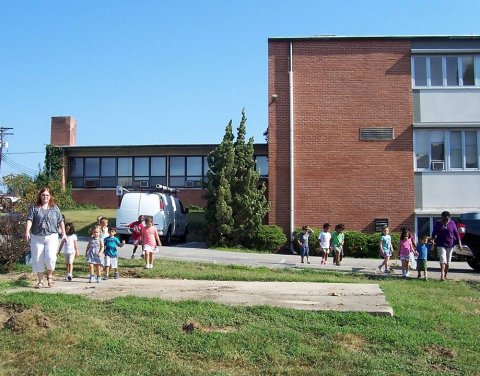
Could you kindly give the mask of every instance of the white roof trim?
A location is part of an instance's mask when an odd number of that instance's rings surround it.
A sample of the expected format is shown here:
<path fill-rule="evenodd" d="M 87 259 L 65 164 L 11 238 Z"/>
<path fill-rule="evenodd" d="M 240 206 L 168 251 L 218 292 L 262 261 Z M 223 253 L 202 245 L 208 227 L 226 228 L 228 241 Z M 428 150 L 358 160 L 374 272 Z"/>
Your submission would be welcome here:
<path fill-rule="evenodd" d="M 480 123 L 476 122 L 447 122 L 443 123 L 433 122 L 415 122 L 412 124 L 414 128 L 476 128 L 480 127 Z"/>
<path fill-rule="evenodd" d="M 467 208 L 453 208 L 443 207 L 439 207 L 437 208 L 416 208 L 414 211 L 415 215 L 435 216 L 440 217 L 440 216 L 443 211 L 447 211 L 451 213 L 449 214 L 455 215 L 459 215 L 464 213 L 475 212 L 480 212 L 480 208 L 479 207 Z"/>
<path fill-rule="evenodd" d="M 471 53 L 475 54 L 476 53 L 480 53 L 480 49 L 476 48 L 468 49 L 443 49 L 439 48 L 437 49 L 411 49 L 411 53 L 414 54 L 464 54 Z"/>

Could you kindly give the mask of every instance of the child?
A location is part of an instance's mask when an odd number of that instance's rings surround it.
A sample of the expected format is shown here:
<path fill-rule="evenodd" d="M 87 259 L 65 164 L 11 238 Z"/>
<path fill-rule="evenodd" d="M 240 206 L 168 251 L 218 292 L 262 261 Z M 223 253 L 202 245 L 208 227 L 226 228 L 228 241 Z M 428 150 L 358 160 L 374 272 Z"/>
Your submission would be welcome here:
<path fill-rule="evenodd" d="M 415 254 L 413 243 L 413 241 L 408 228 L 402 228 L 399 245 L 399 254 L 402 265 L 402 276 L 407 279 L 410 275 L 409 270 L 410 252 Z"/>
<path fill-rule="evenodd" d="M 140 215 L 137 221 L 133 222 L 128 225 L 129 228 L 132 232 L 132 239 L 134 247 L 131 259 L 135 259 L 135 253 L 137 249 L 138 245 L 140 245 L 141 233 L 142 229 L 144 226 L 143 222 L 144 218 L 143 215 Z"/>
<path fill-rule="evenodd" d="M 102 265 L 102 260 L 104 253 L 104 244 L 100 236 L 100 226 L 94 226 L 90 231 L 91 238 L 87 245 L 85 254 L 88 265 L 89 271 L 89 283 L 95 282 L 100 283 L 101 279 L 100 273 L 100 269 Z M 96 279 L 94 273 L 94 267 L 96 272 Z"/>
<path fill-rule="evenodd" d="M 65 224 L 66 238 L 62 239 L 61 243 L 60 243 L 57 255 L 61 254 L 62 246 L 64 251 L 65 257 L 66 271 L 66 275 L 64 279 L 67 281 L 72 281 L 73 276 L 72 275 L 74 258 L 79 256 L 78 245 L 78 240 L 75 234 L 75 229 L 73 224 L 69 222 Z"/>
<path fill-rule="evenodd" d="M 105 274 L 103 278 L 105 280 L 109 280 L 109 274 L 110 268 L 114 269 L 114 277 L 116 280 L 119 276 L 118 269 L 118 261 L 117 246 L 122 247 L 125 243 L 125 241 L 120 242 L 120 240 L 115 236 L 116 232 L 116 228 L 110 227 L 108 231 L 110 235 L 104 239 L 105 257 L 105 263 L 104 261 L 105 269 Z"/>
<path fill-rule="evenodd" d="M 424 274 L 424 279 L 426 282 L 427 278 L 427 259 L 431 244 L 429 243 L 429 239 L 427 235 L 420 236 L 420 240 L 417 244 L 417 250 L 418 254 L 417 263 L 417 269 L 418 273 L 417 278 L 421 279 L 421 273 L 423 270 Z"/>
<path fill-rule="evenodd" d="M 157 229 L 153 225 L 153 219 L 150 215 L 145 218 L 145 227 L 142 228 L 141 237 L 141 242 L 145 256 L 145 269 L 152 269 L 153 265 L 154 253 L 158 252 L 157 246 L 160 246 L 161 244 Z"/>
<path fill-rule="evenodd" d="M 334 259 L 334 263 L 336 266 L 340 266 L 343 258 L 344 233 L 343 232 L 345 228 L 346 227 L 342 224 L 337 224 L 335 227 L 335 231 L 332 235 L 331 239 L 333 250 Z"/>
<path fill-rule="evenodd" d="M 330 249 L 330 245 L 331 235 L 329 231 L 330 231 L 330 224 L 326 222 L 323 226 L 323 230 L 320 232 L 319 237 L 320 248 L 322 253 L 322 258 L 321 265 L 325 265 L 327 264 L 328 256 Z"/>
<path fill-rule="evenodd" d="M 383 263 L 378 266 L 379 270 L 381 271 L 383 265 L 385 268 L 385 273 L 390 273 L 389 266 L 389 260 L 393 253 L 393 248 L 391 240 L 391 235 L 389 234 L 389 230 L 388 226 L 384 226 L 382 230 L 382 234 L 379 242 L 380 254 L 384 259 Z"/>
<path fill-rule="evenodd" d="M 300 233 L 298 237 L 298 241 L 300 248 L 301 259 L 301 263 L 304 263 L 304 258 L 306 255 L 307 263 L 310 264 L 309 259 L 309 238 L 311 233 L 312 235 L 313 231 L 306 225 L 305 224 L 302 228 L 302 232 Z"/>
<path fill-rule="evenodd" d="M 108 225 L 108 218 L 104 217 L 103 216 L 100 220 L 100 236 L 102 240 L 109 236 Z"/>

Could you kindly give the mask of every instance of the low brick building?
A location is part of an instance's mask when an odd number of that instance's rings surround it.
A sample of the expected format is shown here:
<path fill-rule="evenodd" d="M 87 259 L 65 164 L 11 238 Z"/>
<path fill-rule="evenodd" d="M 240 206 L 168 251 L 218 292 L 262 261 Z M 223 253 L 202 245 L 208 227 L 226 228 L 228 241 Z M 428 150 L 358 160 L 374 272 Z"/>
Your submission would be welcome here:
<path fill-rule="evenodd" d="M 76 146 L 76 122 L 74 118 L 67 116 L 65 117 L 53 117 L 51 125 L 51 144 L 58 146 L 62 146 L 64 151 L 64 161 L 63 180 L 71 184 L 73 197 L 76 201 L 82 204 L 92 204 L 102 208 L 115 208 L 118 204 L 118 198 L 116 194 L 116 187 L 121 186 L 127 189 L 145 190 L 153 188 L 158 184 L 180 189 L 178 195 L 185 205 L 205 206 L 203 183 L 207 181 L 207 155 L 217 146 L 212 144 L 172 145 L 133 145 L 111 146 Z M 254 144 L 256 165 L 261 177 L 261 181 L 267 182 L 268 174 L 267 144 Z"/>

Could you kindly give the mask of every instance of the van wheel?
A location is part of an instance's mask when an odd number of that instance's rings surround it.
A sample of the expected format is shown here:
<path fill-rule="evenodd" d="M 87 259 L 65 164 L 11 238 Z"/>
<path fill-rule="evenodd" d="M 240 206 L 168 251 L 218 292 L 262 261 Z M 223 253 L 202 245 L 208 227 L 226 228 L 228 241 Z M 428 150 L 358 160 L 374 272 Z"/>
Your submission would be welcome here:
<path fill-rule="evenodd" d="M 163 243 L 167 246 L 169 246 L 171 243 L 172 238 L 171 235 L 171 229 L 170 226 L 165 237 L 164 238 Z"/>
<path fill-rule="evenodd" d="M 180 237 L 180 241 L 184 243 L 188 242 L 187 241 L 188 229 L 188 227 L 186 227 L 185 230 L 184 234 Z"/>

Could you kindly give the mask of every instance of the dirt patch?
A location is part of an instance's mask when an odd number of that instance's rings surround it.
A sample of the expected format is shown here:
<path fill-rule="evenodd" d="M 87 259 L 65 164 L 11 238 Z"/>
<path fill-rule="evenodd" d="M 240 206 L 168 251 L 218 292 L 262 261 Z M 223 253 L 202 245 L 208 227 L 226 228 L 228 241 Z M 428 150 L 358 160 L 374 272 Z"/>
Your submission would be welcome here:
<path fill-rule="evenodd" d="M 17 306 L 0 306 L 0 319 L 4 327 L 18 333 L 22 333 L 30 331 L 49 329 L 53 327 L 53 326 L 48 317 L 44 315 L 42 311 L 36 308 L 23 309 Z"/>
<path fill-rule="evenodd" d="M 333 338 L 335 342 L 339 343 L 344 348 L 349 351 L 357 352 L 362 351 L 365 341 L 363 337 L 353 334 L 336 334 Z"/>
<path fill-rule="evenodd" d="M 450 359 L 454 359 L 457 355 L 456 351 L 455 350 L 439 346 L 431 346 L 426 348 L 426 354 L 431 357 L 435 358 Z"/>
<path fill-rule="evenodd" d="M 120 277 L 125 278 L 141 278 L 140 274 L 138 272 L 137 268 L 122 268 Z"/>
<path fill-rule="evenodd" d="M 204 326 L 197 322 L 192 321 L 185 323 L 182 327 L 182 331 L 186 332 L 187 333 L 192 333 L 193 331 L 208 332 L 227 333 L 231 333 L 237 331 L 237 329 L 233 327 L 229 326 L 222 327 L 214 326 Z"/>
<path fill-rule="evenodd" d="M 0 305 L 0 325 L 2 325 L 2 327 L 5 323 L 11 316 L 14 312 L 13 308 L 9 306 L 4 305 Z"/>

